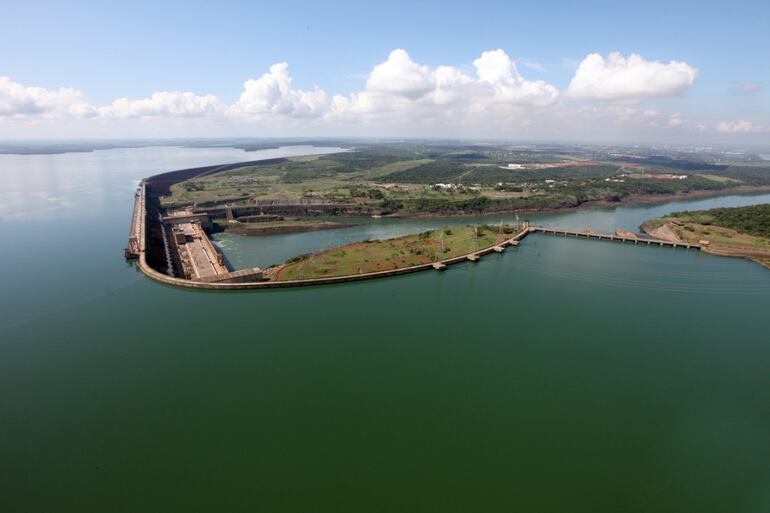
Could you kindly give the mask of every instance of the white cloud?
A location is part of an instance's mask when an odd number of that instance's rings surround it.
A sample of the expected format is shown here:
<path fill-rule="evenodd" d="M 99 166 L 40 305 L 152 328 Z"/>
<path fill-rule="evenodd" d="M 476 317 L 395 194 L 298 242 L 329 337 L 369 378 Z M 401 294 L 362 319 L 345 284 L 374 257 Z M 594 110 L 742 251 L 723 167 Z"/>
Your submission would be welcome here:
<path fill-rule="evenodd" d="M 450 66 L 439 66 L 434 68 L 415 62 L 404 49 L 397 49 L 390 53 L 386 61 L 375 66 L 369 76 L 364 90 L 347 96 L 337 95 L 333 98 L 328 116 L 328 120 L 398 122 L 407 123 L 411 120 L 445 120 L 478 115 L 485 112 L 489 115 L 495 112 L 523 107 L 543 107 L 553 105 L 559 96 L 558 89 L 543 81 L 527 81 L 519 73 L 515 64 L 503 50 L 485 52 L 473 63 L 476 70 L 476 78 Z"/>
<path fill-rule="evenodd" d="M 662 115 L 661 113 L 655 110 L 647 110 L 643 112 L 644 116 L 649 119 L 659 119 L 663 116 Z"/>
<path fill-rule="evenodd" d="M 236 116 L 262 116 L 272 114 L 292 117 L 305 118 L 318 117 L 326 111 L 328 104 L 327 94 L 322 90 L 316 88 L 310 91 L 297 90 L 292 88 L 292 78 L 288 71 L 288 64 L 283 62 L 272 65 L 269 72 L 264 74 L 258 79 L 249 79 L 244 84 L 244 90 L 239 99 L 229 110 L 230 114 Z"/>
<path fill-rule="evenodd" d="M 716 128 L 718 132 L 725 133 L 763 133 L 770 132 L 770 127 L 763 125 L 758 125 L 749 121 L 741 120 L 739 121 L 723 121 L 718 123 Z"/>
<path fill-rule="evenodd" d="M 669 127 L 674 128 L 679 127 L 683 125 L 685 121 L 680 113 L 674 113 L 676 114 L 672 114 L 669 116 L 668 125 Z"/>
<path fill-rule="evenodd" d="M 580 64 L 569 86 L 567 93 L 571 97 L 601 100 L 640 100 L 649 97 L 671 95 L 682 93 L 693 85 L 697 77 L 697 70 L 685 62 L 673 61 L 666 64 L 656 61 L 645 61 L 639 54 L 631 54 L 628 58 L 617 52 L 608 54 L 606 59 L 598 53 L 589 54 Z"/>
<path fill-rule="evenodd" d="M 588 130 L 597 130 L 600 125 L 620 127 L 640 130 L 653 129 L 659 133 L 663 130 L 670 129 L 691 131 L 697 129 L 680 113 L 666 114 L 654 109 L 640 110 L 630 105 L 613 103 L 605 104 L 597 104 L 593 103 L 588 105 L 581 105 L 575 111 L 570 111 L 569 106 L 565 104 L 564 109 L 560 109 L 560 115 L 564 116 L 564 121 L 581 121 L 585 123 Z"/>
<path fill-rule="evenodd" d="M 221 113 L 225 107 L 215 95 L 197 95 L 191 92 L 155 92 L 148 98 L 136 100 L 131 100 L 124 98 L 114 100 L 111 105 L 98 108 L 99 117 L 119 119 L 150 117 L 203 117 Z"/>
<path fill-rule="evenodd" d="M 20 117 L 40 115 L 46 117 L 74 116 L 83 117 L 94 115 L 94 109 L 86 102 L 82 93 L 76 89 L 62 87 L 57 90 L 49 90 L 41 87 L 27 86 L 13 81 L 8 77 L 0 75 L 0 117 Z"/>
<path fill-rule="evenodd" d="M 99 135 L 100 125 L 82 117 L 121 121 L 110 125 L 114 134 L 125 128 L 146 131 L 148 124 L 129 121 L 151 117 L 157 134 L 172 133 L 176 130 L 197 130 L 201 133 L 249 133 L 255 129 L 247 122 L 258 121 L 260 132 L 275 135 L 322 133 L 331 135 L 460 136 L 595 138 L 684 139 L 700 131 L 716 138 L 720 134 L 746 134 L 757 139 L 770 131 L 768 120 L 711 122 L 707 124 L 663 108 L 668 102 L 639 102 L 647 98 L 685 92 L 697 79 L 697 71 L 687 63 L 646 61 L 634 53 L 628 57 L 615 53 L 605 57 L 592 53 L 578 63 L 568 90 L 561 92 L 547 81 L 526 79 L 520 71 L 535 65 L 522 61 L 520 66 L 502 49 L 486 51 L 466 66 L 430 65 L 415 61 L 404 49 L 395 49 L 365 75 L 356 78 L 362 82 L 361 91 L 334 96 L 317 87 L 306 91 L 295 87 L 286 62 L 274 64 L 262 75 L 245 81 L 240 96 L 228 104 L 211 94 L 175 91 L 158 92 L 141 99 L 119 98 L 99 108 L 87 103 L 82 92 L 69 88 L 50 90 L 17 83 L 0 76 L 0 129 L 16 137 L 20 126 L 32 133 L 40 126 L 63 132 L 65 126 L 88 127 Z M 759 90 L 758 84 L 734 83 L 746 94 Z"/>
<path fill-rule="evenodd" d="M 514 63 L 503 50 L 499 50 L 483 52 L 474 62 L 479 80 L 491 84 L 495 91 L 495 102 L 500 103 L 540 106 L 552 105 L 556 100 L 559 94 L 558 90 L 551 85 L 541 80 L 535 81 L 527 81 L 519 73 Z"/>
<path fill-rule="evenodd" d="M 386 61 L 375 66 L 368 78 L 366 84 L 366 91 L 374 93 L 389 93 L 402 96 L 414 100 L 423 96 L 435 88 L 435 78 L 427 66 L 418 64 L 412 60 L 406 51 L 402 49 L 397 49 L 392 51 Z"/>
<path fill-rule="evenodd" d="M 432 72 L 435 82 L 435 88 L 431 95 L 431 99 L 434 104 L 438 106 L 447 106 L 469 101 L 473 98 L 485 94 L 484 90 L 485 86 L 481 86 L 477 81 L 453 67 L 449 66 L 439 66 Z"/>

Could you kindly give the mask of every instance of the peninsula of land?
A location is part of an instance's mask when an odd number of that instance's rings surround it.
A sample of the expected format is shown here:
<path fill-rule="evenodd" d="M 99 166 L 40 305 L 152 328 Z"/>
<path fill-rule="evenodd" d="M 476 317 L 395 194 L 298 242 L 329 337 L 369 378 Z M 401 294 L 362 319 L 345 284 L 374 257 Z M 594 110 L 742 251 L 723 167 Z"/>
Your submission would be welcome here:
<path fill-rule="evenodd" d="M 643 231 L 656 238 L 681 243 L 698 243 L 703 251 L 718 255 L 740 257 L 755 261 L 770 269 L 770 203 L 752 206 L 729 208 L 721 208 L 699 211 L 677 212 L 645 222 L 641 227 Z"/>

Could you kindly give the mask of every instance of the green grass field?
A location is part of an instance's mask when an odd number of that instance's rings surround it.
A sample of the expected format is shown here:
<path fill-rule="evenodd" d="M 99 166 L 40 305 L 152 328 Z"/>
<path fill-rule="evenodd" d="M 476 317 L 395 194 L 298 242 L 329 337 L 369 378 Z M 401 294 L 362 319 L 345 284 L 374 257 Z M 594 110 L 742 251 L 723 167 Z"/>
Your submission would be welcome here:
<path fill-rule="evenodd" d="M 276 281 L 306 279 L 361 274 L 403 268 L 452 258 L 490 247 L 505 239 L 510 238 L 513 231 L 512 227 L 485 226 L 481 227 L 465 226 L 439 229 L 398 238 L 379 241 L 366 241 L 340 247 L 290 260 L 275 275 Z"/>
<path fill-rule="evenodd" d="M 700 240 L 708 240 L 711 244 L 715 244 L 755 248 L 765 250 L 770 250 L 770 239 L 754 236 L 736 231 L 732 229 L 718 226 L 687 222 L 679 226 L 673 225 L 672 231 L 681 239 L 690 242 L 697 242 Z M 671 220 L 682 223 L 682 221 L 675 218 Z"/>
<path fill-rule="evenodd" d="M 704 240 L 710 243 L 704 250 L 717 254 L 748 258 L 768 267 L 770 262 L 770 204 L 730 208 L 719 208 L 702 211 L 677 212 L 648 222 L 646 226 L 657 227 L 667 223 L 672 232 L 681 240 L 689 242 L 698 242 Z"/>
<path fill-rule="evenodd" d="M 420 159 L 418 160 L 408 160 L 390 163 L 377 168 L 373 168 L 365 173 L 366 178 L 371 179 L 385 176 L 391 173 L 404 171 L 433 161 L 429 159 Z"/>
<path fill-rule="evenodd" d="M 682 194 L 700 190 L 719 191 L 741 186 L 770 186 L 770 166 L 714 164 L 699 161 L 654 157 L 638 159 L 624 168 L 616 161 L 596 158 L 594 154 L 551 154 L 491 146 L 425 145 L 413 144 L 384 144 L 330 155 L 294 157 L 266 166 L 248 166 L 172 185 L 170 196 L 161 199 L 166 208 L 178 208 L 191 205 L 208 206 L 225 203 L 240 204 L 261 200 L 292 203 L 301 200 L 319 200 L 331 203 L 354 203 L 372 210 L 408 213 L 430 213 L 483 212 L 531 209 L 577 207 L 586 202 L 601 200 L 617 202 L 631 196 Z M 617 179 L 619 172 L 634 168 L 644 168 L 653 173 L 684 173 L 689 176 L 683 180 L 665 180 Z M 567 162 L 590 161 L 592 165 L 567 165 L 553 168 L 512 170 L 505 167 L 510 162 Z M 434 186 L 440 184 L 453 184 L 452 188 Z"/>
<path fill-rule="evenodd" d="M 710 174 L 697 174 L 697 176 L 713 181 L 720 183 L 744 183 L 740 180 L 739 180 L 723 176 L 714 175 Z"/>
<path fill-rule="evenodd" d="M 682 223 L 688 223 L 717 226 L 732 229 L 742 233 L 770 239 L 770 203 L 743 207 L 717 208 L 711 210 L 675 212 L 662 219 L 669 220 L 676 220 Z"/>

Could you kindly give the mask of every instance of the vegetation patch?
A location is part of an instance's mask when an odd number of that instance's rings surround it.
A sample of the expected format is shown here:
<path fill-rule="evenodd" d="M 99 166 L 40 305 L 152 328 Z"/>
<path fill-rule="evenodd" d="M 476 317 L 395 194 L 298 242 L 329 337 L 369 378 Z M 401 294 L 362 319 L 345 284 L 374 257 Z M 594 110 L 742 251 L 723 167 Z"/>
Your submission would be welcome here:
<path fill-rule="evenodd" d="M 721 183 L 731 183 L 729 182 L 738 183 L 743 183 L 742 181 L 737 179 L 724 176 L 715 175 L 709 174 L 699 174 L 695 176 L 698 176 L 710 180 Z"/>
<path fill-rule="evenodd" d="M 352 205 L 348 212 L 449 214 L 464 212 L 494 212 L 508 210 L 537 210 L 576 207 L 591 201 L 619 202 L 631 197 L 674 195 L 705 191 L 726 191 L 738 187 L 770 186 L 770 167 L 767 163 L 744 158 L 674 152 L 670 155 L 646 154 L 637 150 L 638 155 L 619 155 L 582 148 L 556 147 L 512 147 L 502 144 L 421 143 L 415 142 L 364 144 L 353 151 L 319 156 L 295 157 L 259 166 L 247 166 L 174 184 L 169 196 L 162 198 L 163 207 L 170 208 L 232 204 L 253 204 L 263 201 L 274 203 L 325 203 Z"/>
<path fill-rule="evenodd" d="M 404 268 L 449 259 L 489 248 L 512 236 L 514 228 L 506 225 L 494 226 L 485 225 L 444 228 L 428 231 L 413 235 L 379 241 L 365 241 L 291 259 L 277 269 L 274 276 L 275 280 L 294 280 L 353 275 Z"/>
<path fill-rule="evenodd" d="M 770 259 L 770 204 L 732 208 L 719 208 L 702 211 L 677 212 L 646 222 L 642 228 L 654 235 L 663 230 L 682 241 L 703 244 L 702 248 L 706 251 L 721 255 L 743 257 L 756 261 L 766 266 Z"/>
<path fill-rule="evenodd" d="M 238 235 L 249 236 L 262 236 L 292 233 L 298 233 L 323 230 L 340 229 L 355 226 L 355 224 L 312 219 L 288 219 L 279 221 L 252 223 L 237 222 L 231 223 L 225 220 L 219 219 L 213 221 L 216 227 L 217 231 L 224 231 Z"/>
<path fill-rule="evenodd" d="M 766 238 L 770 238 L 770 203 L 752 206 L 729 208 L 718 208 L 702 211 L 675 212 L 665 218 L 683 223 L 691 223 L 705 225 L 714 225 L 719 227 L 732 229 L 742 233 Z"/>

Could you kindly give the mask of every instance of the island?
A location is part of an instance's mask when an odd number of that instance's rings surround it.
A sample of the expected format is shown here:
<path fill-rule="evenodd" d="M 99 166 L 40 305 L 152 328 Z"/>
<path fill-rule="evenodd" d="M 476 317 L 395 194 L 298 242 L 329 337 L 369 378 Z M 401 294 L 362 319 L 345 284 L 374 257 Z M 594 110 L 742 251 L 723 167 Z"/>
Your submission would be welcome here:
<path fill-rule="evenodd" d="M 677 212 L 645 222 L 641 227 L 643 231 L 656 238 L 673 242 L 688 243 L 698 243 L 703 251 L 718 255 L 747 258 L 770 269 L 770 203 L 752 206 L 728 208 L 717 208 L 709 210 Z"/>
<path fill-rule="evenodd" d="M 386 272 L 392 270 L 427 267 L 443 270 L 449 262 L 466 260 L 475 261 L 482 255 L 496 250 L 500 250 L 520 227 L 501 224 L 497 226 L 484 225 L 447 228 L 426 231 L 418 234 L 383 240 L 367 240 L 307 255 L 295 257 L 283 264 L 266 270 L 266 276 L 277 281 L 288 280 L 295 280 Z"/>

